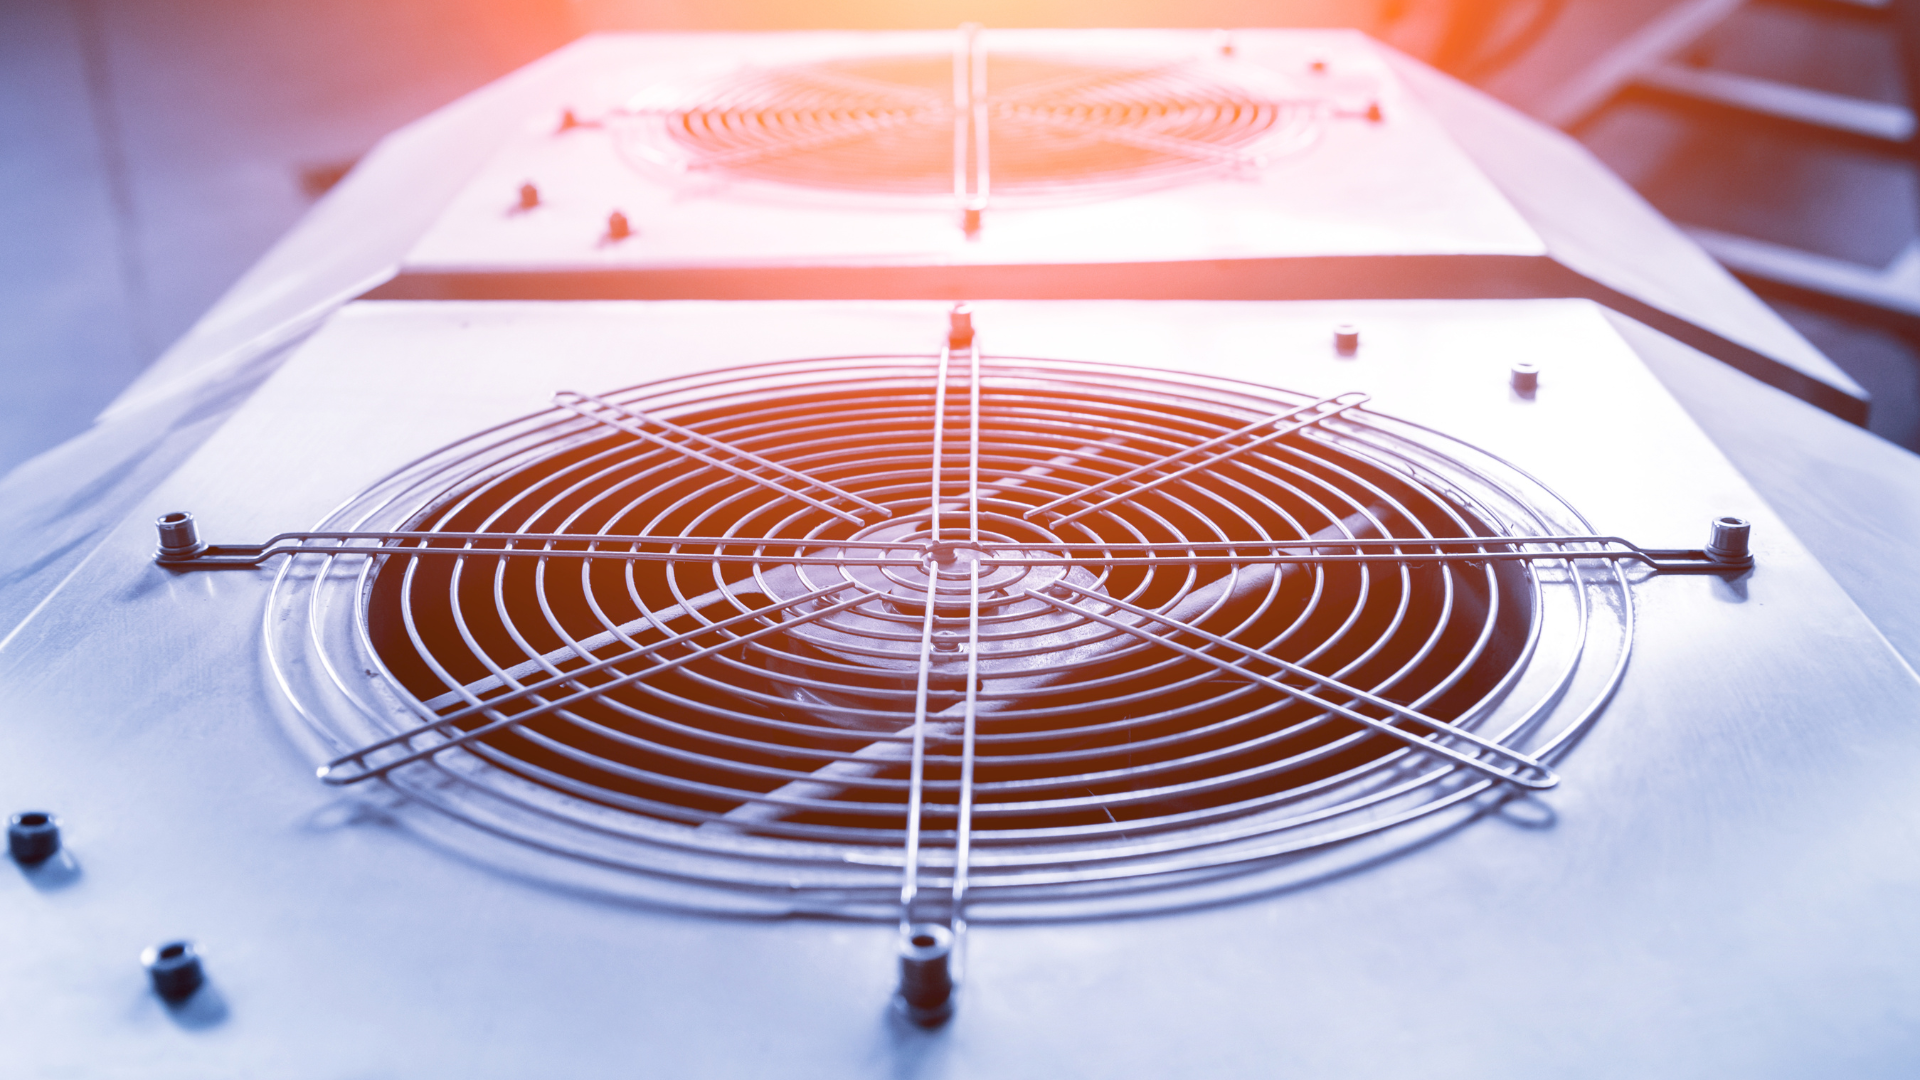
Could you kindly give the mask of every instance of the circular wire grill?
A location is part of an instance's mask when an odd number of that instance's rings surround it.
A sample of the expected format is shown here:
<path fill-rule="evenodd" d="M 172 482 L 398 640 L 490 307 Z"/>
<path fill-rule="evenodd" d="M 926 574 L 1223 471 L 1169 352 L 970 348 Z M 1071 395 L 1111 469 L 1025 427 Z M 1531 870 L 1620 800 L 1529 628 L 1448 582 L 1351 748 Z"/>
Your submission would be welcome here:
<path fill-rule="evenodd" d="M 994 197 L 1087 193 L 1111 187 L 1166 182 L 1248 167 L 1303 148 L 1316 138 L 1324 109 L 1276 84 L 1270 73 L 1228 60 L 1138 64 L 1102 63 L 996 52 L 986 57 L 984 111 Z M 638 160 L 678 169 L 717 170 L 742 178 L 822 189 L 951 197 L 954 191 L 956 110 L 952 58 L 932 55 L 867 58 L 745 71 L 687 93 L 656 91 L 642 97 L 614 125 L 622 147 Z"/>
<path fill-rule="evenodd" d="M 1251 561 L 1285 542 L 1589 534 L 1579 515 L 1523 473 L 1451 439 L 1356 408 L 1225 380 L 1092 364 L 985 357 L 978 384 L 926 357 L 855 357 L 763 365 L 649 383 L 507 424 L 407 467 L 338 510 L 320 528 L 558 536 L 501 556 L 499 540 L 413 541 L 460 555 L 299 556 L 281 573 L 267 627 L 276 672 L 333 752 L 440 725 L 388 749 L 419 758 L 384 775 L 414 797 L 484 830 L 604 867 L 831 909 L 878 901 L 900 884 L 921 670 L 927 671 L 919 843 L 930 884 L 950 883 L 955 860 L 974 565 L 980 586 L 970 872 L 975 896 L 1076 897 L 1198 879 L 1375 832 L 1473 799 L 1497 782 L 1380 730 L 1408 725 L 1405 710 L 1538 757 L 1562 746 L 1604 702 L 1625 663 L 1631 620 L 1624 579 L 1612 564 L 1553 561 Z M 1233 434 L 1274 415 L 1311 416 L 1277 439 Z M 1211 445 L 1235 452 L 1195 469 L 1192 448 Z"/>

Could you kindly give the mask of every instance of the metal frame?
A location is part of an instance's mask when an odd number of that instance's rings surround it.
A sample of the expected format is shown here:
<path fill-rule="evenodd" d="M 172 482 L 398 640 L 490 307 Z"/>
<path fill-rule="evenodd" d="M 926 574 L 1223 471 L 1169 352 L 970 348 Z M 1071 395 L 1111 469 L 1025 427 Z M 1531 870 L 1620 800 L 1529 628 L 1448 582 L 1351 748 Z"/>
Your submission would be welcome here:
<path fill-rule="evenodd" d="M 1881 147 L 1911 148 L 1917 129 L 1913 107 L 1849 97 L 1781 82 L 1689 66 L 1673 59 L 1746 5 L 1747 0 L 1688 0 L 1678 3 L 1568 81 L 1534 111 L 1544 120 L 1566 129 L 1577 129 L 1623 92 L 1635 87 L 1840 137 L 1862 140 Z M 1723 265 L 1756 286 L 1776 285 L 1812 297 L 1892 315 L 1907 322 L 1920 317 L 1920 257 L 1909 247 L 1884 268 L 1865 266 L 1755 238 L 1699 227 L 1684 229 Z M 1820 0 L 1819 7 L 1893 17 L 1887 24 L 1905 38 L 1920 24 L 1904 5 L 1888 0 Z M 1914 59 L 1910 43 L 1905 58 Z"/>

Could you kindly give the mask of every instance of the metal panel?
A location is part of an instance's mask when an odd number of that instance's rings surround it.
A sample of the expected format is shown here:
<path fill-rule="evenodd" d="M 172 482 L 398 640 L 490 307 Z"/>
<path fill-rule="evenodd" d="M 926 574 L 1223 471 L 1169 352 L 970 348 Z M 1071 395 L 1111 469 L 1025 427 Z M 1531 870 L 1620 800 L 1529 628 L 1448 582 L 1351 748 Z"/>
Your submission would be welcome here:
<path fill-rule="evenodd" d="M 733 1076 L 1316 1074 L 1901 1075 L 1910 1068 L 1920 991 L 1919 881 L 1905 869 L 1920 815 L 1905 764 L 1920 746 L 1920 684 L 1588 303 L 1558 302 L 1293 304 L 987 303 L 976 319 L 991 350 L 1173 366 L 1316 391 L 1368 390 L 1381 410 L 1442 428 L 1514 460 L 1568 497 L 1601 528 L 1651 543 L 1696 544 L 1713 513 L 1751 518 L 1759 569 L 1740 579 L 1654 577 L 1636 588 L 1641 625 L 1626 683 L 1592 732 L 1561 762 L 1564 786 L 1439 832 L 1274 869 L 1266 896 L 1147 919 L 975 928 L 958 1016 L 939 1033 L 905 1029 L 887 1016 L 892 928 L 803 920 L 719 920 L 603 900 L 590 875 L 543 887 L 514 871 L 524 854 L 454 830 L 427 830 L 415 807 L 347 798 L 314 782 L 257 653 L 269 571 L 173 575 L 149 565 L 154 513 L 192 508 L 215 540 L 254 538 L 312 519 L 404 458 L 540 405 L 560 385 L 601 389 L 688 367 L 805 355 L 926 349 L 943 327 L 941 304 L 355 304 L 322 329 L 185 467 L 158 487 L 57 598 L 0 650 L 7 721 L 0 788 L 63 815 L 75 864 L 63 872 L 1 873 L 0 947 L 11 960 L 0 1006 L 12 1020 L 0 1063 L 24 1075 L 522 1076 L 627 1073 Z M 139 948 L 184 933 L 206 947 L 212 991 L 171 1012 L 142 988 Z M 1508 390 L 1507 370 L 1521 359 L 1541 363 L 1540 391 L 1529 401 Z M 1329 347 L 1335 321 L 1360 326 L 1360 353 L 1344 360 Z"/>

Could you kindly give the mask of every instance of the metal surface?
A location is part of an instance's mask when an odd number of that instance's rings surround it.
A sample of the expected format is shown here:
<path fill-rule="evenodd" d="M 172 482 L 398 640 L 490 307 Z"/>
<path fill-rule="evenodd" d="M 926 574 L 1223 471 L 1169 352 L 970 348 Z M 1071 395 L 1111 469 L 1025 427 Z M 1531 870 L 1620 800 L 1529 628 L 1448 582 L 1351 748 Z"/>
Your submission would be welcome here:
<path fill-rule="evenodd" d="M 453 830 L 416 802 L 343 795 L 308 778 L 322 748 L 289 744 L 258 642 L 274 571 L 176 574 L 151 565 L 154 517 L 189 506 L 212 537 L 270 535 L 288 521 L 317 520 L 403 463 L 542 405 L 556 386 L 613 387 L 789 356 L 912 352 L 944 317 L 943 305 L 355 305 L 333 321 L 180 471 L 155 489 L 51 605 L 0 649 L 11 722 L 0 779 L 19 800 L 59 811 L 80 874 L 63 889 L 11 875 L 3 942 L 16 972 L 0 989 L 13 1029 L 3 1063 L 22 1074 L 588 1076 L 646 1067 L 686 1075 L 1342 1075 L 1416 1070 L 1425 1075 L 1903 1075 L 1915 1051 L 1902 1018 L 1920 1009 L 1920 946 L 1907 919 L 1920 887 L 1903 868 L 1920 813 L 1903 771 L 1920 744 L 1920 689 L 1871 628 L 1588 304 L 980 304 L 981 340 L 994 352 L 1164 366 L 1171 355 L 1197 378 L 1243 378 L 1320 397 L 1357 387 L 1379 411 L 1458 435 L 1529 470 L 1611 535 L 1695 542 L 1707 513 L 1750 519 L 1758 569 L 1742 578 L 1654 575 L 1637 582 L 1633 660 L 1602 717 L 1556 765 L 1562 784 L 1533 799 L 1462 802 L 1456 815 L 1263 868 L 1225 890 L 1246 899 L 1147 919 L 971 923 L 955 1019 L 931 1035 L 890 1020 L 900 952 L 896 926 L 715 918 L 611 901 L 608 875 Z M 144 991 L 138 949 L 184 933 L 205 944 L 221 1012 L 171 1012 Z M 1364 328 L 1366 349 L 1341 360 L 1327 330 L 1345 320 Z M 1523 358 L 1542 365 L 1531 401 L 1508 389 L 1508 371 Z"/>
<path fill-rule="evenodd" d="M 1895 144 L 1905 144 L 1915 132 L 1914 112 L 1904 106 L 1846 96 L 1734 73 L 1705 69 L 1668 61 L 1655 64 L 1637 76 L 1637 82 L 1652 89 L 1775 118 Z"/>
<path fill-rule="evenodd" d="M 1823 413 L 1779 391 L 1743 377 L 1682 344 L 1629 319 L 1611 315 L 1610 320 L 1732 462 L 1762 494 L 1861 608 L 1910 666 L 1920 667 L 1920 576 L 1909 569 L 1920 564 L 1920 456 Z"/>
<path fill-rule="evenodd" d="M 1460 146 L 1540 235 L 1554 263 L 1601 290 L 1581 293 L 1737 369 L 1854 422 L 1864 423 L 1867 410 L 1866 392 L 1698 246 L 1570 137 L 1549 130 L 1504 104 L 1408 58 L 1395 56 L 1392 65 L 1411 91 L 1417 93 Z"/>

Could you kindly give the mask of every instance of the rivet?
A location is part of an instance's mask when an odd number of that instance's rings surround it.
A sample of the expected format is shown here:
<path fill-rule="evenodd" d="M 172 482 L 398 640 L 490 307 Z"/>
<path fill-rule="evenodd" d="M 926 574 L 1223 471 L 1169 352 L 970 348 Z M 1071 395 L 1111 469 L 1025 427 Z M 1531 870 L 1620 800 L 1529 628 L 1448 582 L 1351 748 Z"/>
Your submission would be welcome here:
<path fill-rule="evenodd" d="M 153 990 L 166 1001 L 177 1003 L 185 1000 L 203 985 L 205 976 L 201 960 L 192 943 L 187 941 L 173 941 L 150 947 L 142 952 L 141 961 L 148 973 Z"/>
<path fill-rule="evenodd" d="M 1709 542 L 1705 549 L 1706 556 L 1713 561 L 1734 566 L 1749 564 L 1752 560 L 1749 543 L 1751 526 L 1747 520 L 1730 516 L 1722 516 L 1713 520 Z"/>
<path fill-rule="evenodd" d="M 1537 391 L 1539 374 L 1537 365 L 1523 361 L 1513 364 L 1510 374 L 1510 384 L 1513 390 L 1524 396 L 1530 396 Z"/>
<path fill-rule="evenodd" d="M 193 516 L 189 512 L 177 511 L 164 514 L 156 519 L 159 542 L 157 556 L 162 559 L 190 559 L 204 550 L 206 545 L 201 542 Z"/>
<path fill-rule="evenodd" d="M 1356 355 L 1360 345 L 1360 336 L 1358 328 L 1352 324 L 1339 324 L 1334 331 L 1334 344 L 1336 352 L 1342 356 L 1351 357 Z"/>
<path fill-rule="evenodd" d="M 13 815 L 9 822 L 8 843 L 10 854 L 17 863 L 27 866 L 36 865 L 50 858 L 59 851 L 61 839 L 57 822 L 50 814 L 40 811 L 29 811 Z"/>
<path fill-rule="evenodd" d="M 951 965 L 953 934 L 947 927 L 932 923 L 920 923 L 904 927 L 899 944 L 899 985 L 894 1004 L 910 1021 L 924 1027 L 937 1026 L 949 1018 L 953 1010 L 953 985 Z"/>
<path fill-rule="evenodd" d="M 631 226 L 627 217 L 623 212 L 616 210 L 609 215 L 607 236 L 610 240 L 619 241 L 626 239 L 632 234 Z"/>
<path fill-rule="evenodd" d="M 538 188 L 531 182 L 521 184 L 518 192 L 519 198 L 518 206 L 522 210 L 531 210 L 540 205 L 541 197 Z"/>

